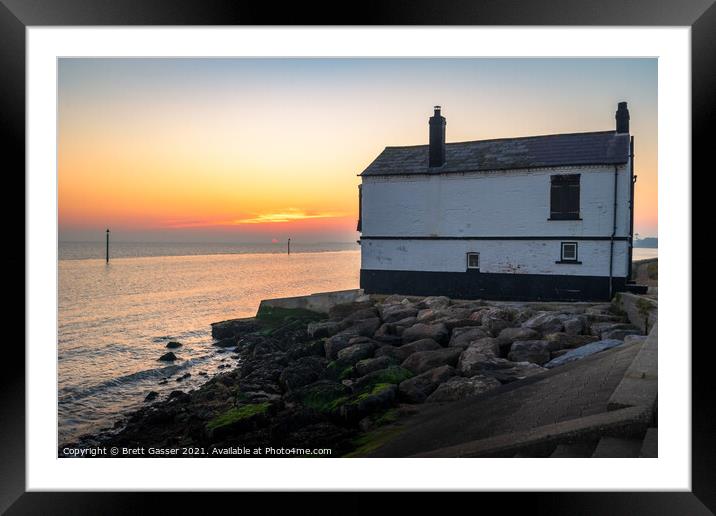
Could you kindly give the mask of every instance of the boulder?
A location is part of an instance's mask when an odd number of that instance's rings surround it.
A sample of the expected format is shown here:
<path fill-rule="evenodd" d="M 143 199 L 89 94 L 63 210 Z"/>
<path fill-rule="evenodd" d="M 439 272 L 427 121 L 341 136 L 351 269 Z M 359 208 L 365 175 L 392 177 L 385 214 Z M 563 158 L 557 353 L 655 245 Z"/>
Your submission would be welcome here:
<path fill-rule="evenodd" d="M 423 339 L 432 339 L 441 344 L 447 343 L 449 333 L 446 326 L 442 323 L 436 324 L 430 324 L 418 323 L 406 329 L 402 335 L 403 342 L 407 343 Z"/>
<path fill-rule="evenodd" d="M 522 327 L 532 329 L 541 333 L 542 334 L 561 332 L 564 328 L 563 321 L 566 317 L 547 312 L 541 312 L 522 323 Z"/>
<path fill-rule="evenodd" d="M 578 316 L 567 318 L 563 323 L 564 329 L 564 333 L 571 335 L 577 335 L 581 334 L 584 330 L 586 325 L 585 318 Z"/>
<path fill-rule="evenodd" d="M 400 366 L 389 366 L 387 368 L 371 372 L 355 380 L 352 387 L 357 391 L 363 391 L 376 385 L 381 384 L 398 384 L 414 376 L 412 372 Z"/>
<path fill-rule="evenodd" d="M 358 321 L 354 321 L 350 327 L 344 331 L 350 332 L 358 336 L 372 337 L 381 325 L 381 321 L 377 316 L 372 318 L 365 319 Z"/>
<path fill-rule="evenodd" d="M 550 342 L 543 340 L 528 340 L 526 341 L 517 341 L 512 344 L 508 355 L 508 359 L 514 362 L 530 362 L 542 365 L 550 361 Z"/>
<path fill-rule="evenodd" d="M 381 304 L 384 305 L 407 304 L 411 302 L 406 296 L 398 294 L 392 294 L 384 299 Z"/>
<path fill-rule="evenodd" d="M 547 362 L 544 366 L 549 369 L 566 364 L 573 361 L 579 360 L 591 355 L 614 347 L 623 344 L 623 341 L 614 339 L 602 340 L 588 344 L 572 350 L 562 355 Z"/>
<path fill-rule="evenodd" d="M 146 396 L 144 399 L 144 402 L 149 402 L 155 400 L 159 395 L 159 393 L 155 391 L 150 391 Z"/>
<path fill-rule="evenodd" d="M 601 334 L 601 339 L 605 340 L 612 339 L 624 340 L 628 336 L 641 335 L 641 331 L 636 329 L 614 329 L 616 330 L 606 331 Z"/>
<path fill-rule="evenodd" d="M 471 346 L 464 350 L 460 356 L 458 363 L 458 369 L 463 376 L 471 377 L 477 374 L 485 368 L 484 364 L 493 358 L 496 358 L 499 351 L 499 343 L 497 339 L 491 338 L 485 338 L 474 342 Z"/>
<path fill-rule="evenodd" d="M 592 335 L 601 337 L 603 339 L 603 334 L 616 330 L 636 330 L 638 334 L 640 329 L 628 323 L 601 322 L 591 324 L 589 332 Z"/>
<path fill-rule="evenodd" d="M 398 389 L 400 399 L 409 403 L 423 403 L 427 398 L 440 384 L 456 374 L 455 369 L 448 365 L 443 365 L 426 371 L 412 378 L 406 380 L 400 383 Z"/>
<path fill-rule="evenodd" d="M 176 341 L 171 341 L 166 344 L 166 348 L 171 349 L 176 349 L 183 346 L 182 345 L 182 344 Z"/>
<path fill-rule="evenodd" d="M 630 293 L 623 292 L 616 295 L 612 302 L 613 309 L 621 313 L 625 313 L 631 323 L 637 326 L 644 333 L 649 333 L 658 319 L 658 304 L 656 300 Z"/>
<path fill-rule="evenodd" d="M 394 384 L 382 383 L 374 386 L 369 390 L 358 395 L 340 406 L 339 412 L 342 418 L 351 423 L 356 423 L 370 414 L 391 407 L 395 402 L 397 395 L 397 386 Z"/>
<path fill-rule="evenodd" d="M 515 313 L 514 311 L 507 308 L 500 307 L 496 307 L 481 311 L 481 321 L 482 327 L 488 331 L 494 336 L 498 335 L 502 330 L 511 326 Z"/>
<path fill-rule="evenodd" d="M 242 318 L 212 323 L 211 326 L 211 333 L 213 338 L 218 340 L 242 335 L 247 333 L 251 333 L 260 330 L 260 323 L 254 318 Z"/>
<path fill-rule="evenodd" d="M 371 357 L 377 346 L 372 342 L 357 342 L 337 352 L 337 361 L 343 366 L 353 365 L 359 361 Z"/>
<path fill-rule="evenodd" d="M 373 358 L 368 358 L 358 361 L 355 365 L 355 371 L 357 376 L 363 376 L 369 373 L 386 368 L 395 364 L 396 360 L 384 355 Z"/>
<path fill-rule="evenodd" d="M 469 378 L 454 376 L 438 386 L 426 400 L 426 402 L 444 402 L 457 401 L 472 396 L 478 395 L 492 390 L 502 385 L 498 380 L 489 376 L 477 375 Z"/>
<path fill-rule="evenodd" d="M 365 309 L 369 309 L 373 307 L 373 303 L 368 300 L 366 301 L 357 301 L 337 304 L 329 308 L 328 315 L 330 320 L 342 320 L 350 316 L 355 313 Z"/>
<path fill-rule="evenodd" d="M 544 339 L 550 343 L 550 351 L 554 351 L 567 348 L 570 349 L 576 348 L 600 339 L 598 337 L 589 335 L 575 335 L 564 332 L 557 332 L 545 336 Z"/>
<path fill-rule="evenodd" d="M 404 361 L 410 354 L 407 350 L 400 347 L 389 345 L 384 345 L 376 350 L 375 354 L 375 358 L 386 357 L 400 363 Z"/>
<path fill-rule="evenodd" d="M 313 341 L 301 342 L 292 345 L 287 354 L 288 361 L 307 356 L 325 356 L 324 343 L 320 340 L 311 340 Z"/>
<path fill-rule="evenodd" d="M 167 352 L 158 358 L 159 361 L 173 361 L 177 360 L 177 356 L 172 352 Z"/>
<path fill-rule="evenodd" d="M 448 346 L 451 347 L 459 347 L 466 348 L 474 341 L 482 338 L 489 337 L 489 333 L 481 327 L 477 326 L 469 326 L 465 327 L 455 328 L 452 333 Z"/>
<path fill-rule="evenodd" d="M 233 347 L 237 346 L 237 338 L 235 337 L 228 337 L 214 342 L 212 345 L 215 346 L 222 348 L 226 348 Z"/>
<path fill-rule="evenodd" d="M 399 349 L 404 352 L 406 358 L 410 355 L 416 352 L 437 350 L 442 348 L 437 342 L 432 339 L 422 339 L 405 344 L 399 347 Z"/>
<path fill-rule="evenodd" d="M 545 368 L 530 362 L 514 362 L 500 358 L 488 358 L 481 363 L 482 368 L 480 373 L 492 377 L 504 384 L 516 381 L 547 371 Z"/>
<path fill-rule="evenodd" d="M 335 359 L 339 351 L 357 342 L 351 342 L 353 338 L 362 337 L 371 337 L 380 326 L 380 321 L 377 317 L 357 322 L 352 326 L 329 338 L 325 341 L 324 346 L 326 357 L 330 360 Z"/>
<path fill-rule="evenodd" d="M 279 384 L 284 391 L 291 391 L 317 381 L 323 377 L 325 373 L 326 362 L 322 357 L 306 356 L 298 359 L 292 362 L 281 371 L 279 378 Z"/>
<path fill-rule="evenodd" d="M 384 303 L 379 309 L 381 319 L 386 323 L 396 322 L 411 317 L 417 317 L 418 309 L 413 306 L 408 306 L 401 304 L 385 305 Z"/>
<path fill-rule="evenodd" d="M 446 308 L 452 304 L 450 298 L 443 296 L 431 296 L 423 299 L 419 304 L 420 307 L 424 307 L 429 309 L 438 310 Z"/>
<path fill-rule="evenodd" d="M 307 325 L 307 333 L 310 337 L 315 338 L 330 337 L 344 330 L 349 326 L 349 322 L 345 321 L 318 321 L 316 322 L 312 322 Z"/>
<path fill-rule="evenodd" d="M 534 340 L 539 338 L 539 333 L 533 329 L 521 327 L 515 328 L 506 328 L 501 331 L 500 332 L 497 338 L 501 345 L 511 344 L 513 342 L 519 340 Z"/>
<path fill-rule="evenodd" d="M 434 368 L 445 365 L 455 366 L 457 363 L 462 351 L 462 348 L 443 348 L 438 350 L 417 352 L 410 355 L 402 362 L 402 367 L 416 374 L 419 374 Z"/>
<path fill-rule="evenodd" d="M 379 317 L 378 310 L 373 306 L 368 307 L 360 309 L 353 312 L 346 316 L 342 321 L 350 323 L 356 321 L 364 320 Z"/>

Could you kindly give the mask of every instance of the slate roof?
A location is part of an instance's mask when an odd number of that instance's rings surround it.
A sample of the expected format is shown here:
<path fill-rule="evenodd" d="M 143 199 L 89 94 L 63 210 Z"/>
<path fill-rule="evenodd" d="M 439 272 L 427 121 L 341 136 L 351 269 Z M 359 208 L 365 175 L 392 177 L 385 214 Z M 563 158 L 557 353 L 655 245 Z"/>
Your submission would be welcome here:
<path fill-rule="evenodd" d="M 617 164 L 622 164 L 628 162 L 630 135 L 626 134 L 619 134 L 613 131 L 608 131 L 550 135 L 450 143 L 446 143 L 446 161 L 443 166 L 435 168 L 428 167 L 428 145 L 397 147 L 388 147 L 359 175 L 363 176 L 456 173 L 476 171 L 496 171 L 500 170 L 563 166 Z"/>

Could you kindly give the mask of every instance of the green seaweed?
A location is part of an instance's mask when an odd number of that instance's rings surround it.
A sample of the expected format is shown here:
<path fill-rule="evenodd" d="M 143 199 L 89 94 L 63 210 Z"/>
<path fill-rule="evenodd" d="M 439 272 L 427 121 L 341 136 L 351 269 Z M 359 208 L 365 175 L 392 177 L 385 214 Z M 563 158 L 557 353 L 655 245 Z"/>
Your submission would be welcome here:
<path fill-rule="evenodd" d="M 337 409 L 349 399 L 345 392 L 345 389 L 341 386 L 336 385 L 335 388 L 323 386 L 306 391 L 300 399 L 301 403 L 307 407 L 322 413 L 330 413 Z"/>
<path fill-rule="evenodd" d="M 402 432 L 405 428 L 398 426 L 384 426 L 355 438 L 351 443 L 354 449 L 350 452 L 342 456 L 346 458 L 363 456 L 379 448 Z"/>
<path fill-rule="evenodd" d="M 325 319 L 327 315 L 305 309 L 299 308 L 289 308 L 273 307 L 261 305 L 256 315 L 256 320 L 261 324 L 261 330 L 257 333 L 264 334 L 269 334 L 280 328 L 288 327 L 298 327 L 307 325 L 309 323 Z"/>
<path fill-rule="evenodd" d="M 400 366 L 391 366 L 382 370 L 371 373 L 369 378 L 363 388 L 363 389 L 370 388 L 372 389 L 375 385 L 382 384 L 397 384 L 412 377 L 414 373 Z"/>
<path fill-rule="evenodd" d="M 271 404 L 267 402 L 255 404 L 250 404 L 232 408 L 220 415 L 216 417 L 207 423 L 207 428 L 211 430 L 229 425 L 248 418 L 261 414 L 266 414 Z"/>

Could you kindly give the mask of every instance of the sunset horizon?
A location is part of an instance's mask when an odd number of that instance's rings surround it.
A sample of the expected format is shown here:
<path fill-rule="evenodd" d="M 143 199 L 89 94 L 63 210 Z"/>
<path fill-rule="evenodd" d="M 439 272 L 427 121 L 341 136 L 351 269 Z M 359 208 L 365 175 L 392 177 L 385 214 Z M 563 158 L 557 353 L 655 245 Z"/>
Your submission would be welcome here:
<path fill-rule="evenodd" d="M 100 241 L 109 227 L 115 241 L 152 242 L 228 242 L 245 243 L 293 240 L 308 242 L 352 242 L 357 240 L 359 174 L 388 146 L 427 145 L 428 120 L 433 104 L 441 104 L 447 120 L 447 143 L 548 134 L 610 130 L 617 101 L 629 101 L 636 147 L 635 233 L 641 236 L 658 236 L 657 195 L 656 59 L 394 59 L 390 58 L 196 59 L 59 59 L 58 146 L 59 241 Z"/>

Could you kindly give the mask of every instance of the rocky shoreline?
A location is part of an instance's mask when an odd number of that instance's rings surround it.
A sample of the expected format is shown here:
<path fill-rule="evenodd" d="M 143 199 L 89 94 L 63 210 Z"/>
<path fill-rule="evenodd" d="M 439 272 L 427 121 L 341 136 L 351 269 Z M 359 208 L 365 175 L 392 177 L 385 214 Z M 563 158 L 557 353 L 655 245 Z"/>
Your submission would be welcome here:
<path fill-rule="evenodd" d="M 197 447 L 207 451 L 241 447 L 330 449 L 333 457 L 360 454 L 371 448 L 373 431 L 392 424 L 426 404 L 454 402 L 471 396 L 486 395 L 505 384 L 520 382 L 570 362 L 644 337 L 648 328 L 631 325 L 623 300 L 617 297 L 613 303 L 519 303 L 453 300 L 443 297 L 418 298 L 394 295 L 390 296 L 361 296 L 352 302 L 335 305 L 325 314 L 298 308 L 276 308 L 262 305 L 256 317 L 219 322 L 212 325 L 213 344 L 233 354 L 236 363 L 190 392 L 174 390 L 164 399 L 148 394 L 146 406 L 128 416 L 112 430 L 85 439 L 91 445 L 136 448 Z"/>

